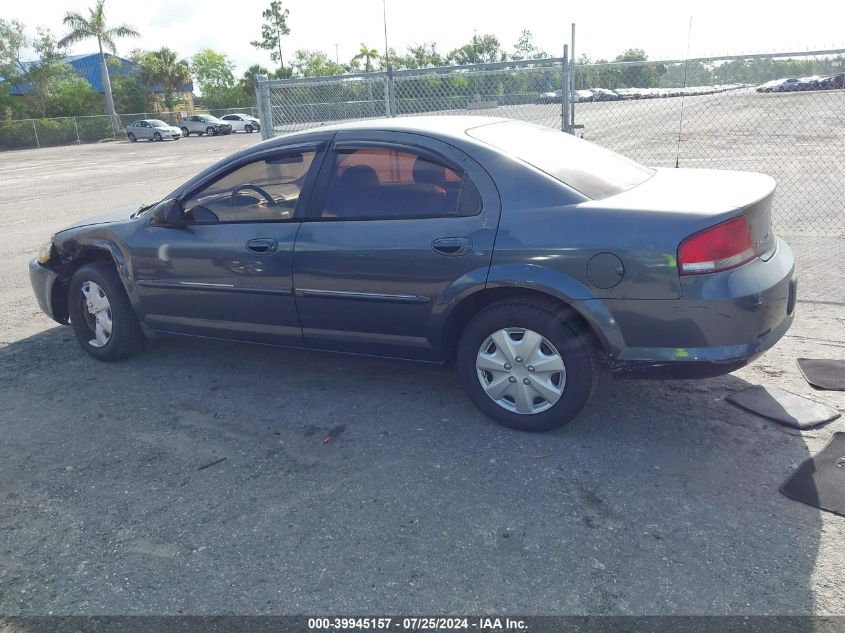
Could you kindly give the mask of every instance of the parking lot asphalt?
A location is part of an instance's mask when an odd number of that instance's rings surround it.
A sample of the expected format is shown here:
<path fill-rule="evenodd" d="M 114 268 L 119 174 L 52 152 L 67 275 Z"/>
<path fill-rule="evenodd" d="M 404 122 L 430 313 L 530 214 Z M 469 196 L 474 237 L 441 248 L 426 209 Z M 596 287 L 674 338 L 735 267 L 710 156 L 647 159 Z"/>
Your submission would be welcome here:
<path fill-rule="evenodd" d="M 167 339 L 152 344 L 137 358 L 105 365 L 83 355 L 69 330 L 42 316 L 29 288 L 26 265 L 36 248 L 59 227 L 109 208 L 161 197 L 200 168 L 258 140 L 254 134 L 159 143 L 114 143 L 0 154 L 0 559 L 0 614 L 320 614 L 328 612 L 586 614 L 844 614 L 845 519 L 790 500 L 779 494 L 778 486 L 804 459 L 820 450 L 843 421 L 800 433 L 738 410 L 723 397 L 750 384 L 775 385 L 845 409 L 845 394 L 810 390 L 795 367 L 795 357 L 841 358 L 845 349 L 845 276 L 835 265 L 845 254 L 840 240 L 817 236 L 788 237 L 797 253 L 801 278 L 796 322 L 786 338 L 761 360 L 731 375 L 711 380 L 638 382 L 604 378 L 591 405 L 575 423 L 551 434 L 528 435 L 499 427 L 478 413 L 457 386 L 452 370 L 430 366 L 234 344 Z"/>

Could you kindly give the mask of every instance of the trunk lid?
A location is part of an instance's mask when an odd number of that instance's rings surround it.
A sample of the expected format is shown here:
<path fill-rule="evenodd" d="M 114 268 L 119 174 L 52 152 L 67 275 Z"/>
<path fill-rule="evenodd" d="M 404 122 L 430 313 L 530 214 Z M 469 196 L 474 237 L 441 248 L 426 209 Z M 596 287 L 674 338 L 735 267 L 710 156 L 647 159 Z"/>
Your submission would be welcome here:
<path fill-rule="evenodd" d="M 775 240 L 771 225 L 772 202 L 777 183 L 769 176 L 758 173 L 722 170 L 658 168 L 650 179 L 627 191 L 604 199 L 583 203 L 578 206 L 644 212 L 666 216 L 667 223 L 678 227 L 680 240 L 706 228 L 741 215 L 747 218 L 756 255 L 767 260 L 774 251 Z"/>

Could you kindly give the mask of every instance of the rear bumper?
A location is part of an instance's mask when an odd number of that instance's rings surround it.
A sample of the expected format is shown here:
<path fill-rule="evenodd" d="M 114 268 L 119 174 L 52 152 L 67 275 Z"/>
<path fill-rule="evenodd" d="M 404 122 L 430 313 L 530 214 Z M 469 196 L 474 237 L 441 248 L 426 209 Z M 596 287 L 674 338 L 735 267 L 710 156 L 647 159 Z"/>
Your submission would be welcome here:
<path fill-rule="evenodd" d="M 67 311 L 66 306 L 54 304 L 54 287 L 58 278 L 56 273 L 40 265 L 35 258 L 29 263 L 29 271 L 30 281 L 37 301 L 41 310 L 50 317 L 61 324 L 67 323 Z"/>
<path fill-rule="evenodd" d="M 778 241 L 774 255 L 766 261 L 758 259 L 744 266 L 720 273 L 688 276 L 682 277 L 683 298 L 677 300 L 631 301 L 624 300 L 607 302 L 617 321 L 626 346 L 613 355 L 612 369 L 622 373 L 655 375 L 659 377 L 713 376 L 728 373 L 750 362 L 777 343 L 792 325 L 797 294 L 797 279 L 792 251 L 784 241 Z"/>

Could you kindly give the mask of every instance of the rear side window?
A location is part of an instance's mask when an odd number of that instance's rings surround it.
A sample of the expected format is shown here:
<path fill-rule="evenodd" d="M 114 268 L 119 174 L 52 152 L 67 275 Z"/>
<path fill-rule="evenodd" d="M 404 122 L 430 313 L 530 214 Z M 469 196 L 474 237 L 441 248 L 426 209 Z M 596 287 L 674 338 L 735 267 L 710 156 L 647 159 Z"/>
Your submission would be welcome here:
<path fill-rule="evenodd" d="M 588 198 L 597 200 L 621 193 L 642 183 L 655 174 L 653 170 L 621 155 L 566 133 L 548 128 L 515 121 L 504 121 L 467 130 L 469 135 L 537 168 L 581 193 Z"/>
<path fill-rule="evenodd" d="M 428 157 L 409 151 L 381 148 L 362 148 L 338 151 L 322 217 L 330 219 L 391 219 L 419 217 L 441 217 L 474 215 L 481 210 L 481 198 L 476 188 L 465 175 Z"/>

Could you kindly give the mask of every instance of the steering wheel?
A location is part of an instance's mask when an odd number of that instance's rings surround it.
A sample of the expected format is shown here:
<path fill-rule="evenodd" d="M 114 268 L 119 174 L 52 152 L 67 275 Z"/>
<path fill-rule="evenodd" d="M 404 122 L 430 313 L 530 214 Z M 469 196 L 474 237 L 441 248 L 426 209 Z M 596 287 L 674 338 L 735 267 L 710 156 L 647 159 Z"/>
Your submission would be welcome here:
<path fill-rule="evenodd" d="M 252 184 L 245 184 L 240 186 L 232 192 L 232 200 L 234 201 L 237 197 L 238 193 L 243 190 L 253 190 L 264 198 L 269 206 L 278 206 L 275 200 L 272 196 L 259 186 Z"/>

